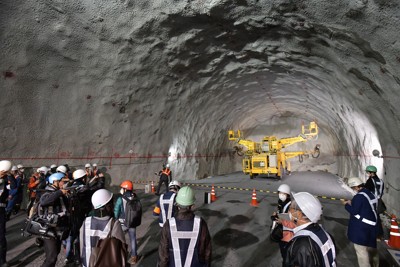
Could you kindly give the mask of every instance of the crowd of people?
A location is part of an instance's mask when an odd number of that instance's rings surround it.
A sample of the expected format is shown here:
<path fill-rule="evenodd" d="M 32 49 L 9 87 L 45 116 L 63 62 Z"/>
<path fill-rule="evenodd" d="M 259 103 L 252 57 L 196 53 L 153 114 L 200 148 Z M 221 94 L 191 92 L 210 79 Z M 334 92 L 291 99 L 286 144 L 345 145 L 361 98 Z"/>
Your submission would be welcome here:
<path fill-rule="evenodd" d="M 278 189 L 278 194 L 279 198 L 277 211 L 273 213 L 271 217 L 273 224 L 271 231 L 275 236 L 279 232 L 279 239 L 274 238 L 279 244 L 282 256 L 282 266 L 296 266 L 313 267 L 322 266 L 326 267 L 331 266 L 336 266 L 336 247 L 333 236 L 328 233 L 321 225 L 317 224 L 322 215 L 322 206 L 318 199 L 307 192 L 291 193 L 290 187 L 283 183 Z M 377 168 L 371 165 L 366 167 L 365 171 L 368 177 L 365 184 L 361 178 L 355 177 L 349 178 L 347 183 L 354 193 L 353 199 L 343 201 L 346 210 L 350 215 L 347 236 L 354 248 L 356 252 L 359 267 L 379 267 L 379 254 L 377 248 L 377 241 L 383 236 L 383 228 L 379 215 L 385 211 L 382 200 L 384 184 L 383 180 L 377 176 Z M 289 219 L 284 218 L 283 214 L 289 215 Z M 278 227 L 281 227 L 281 231 L 277 231 Z"/>
<path fill-rule="evenodd" d="M 45 259 L 42 266 L 55 266 L 63 245 L 66 255 L 65 263 L 86 266 L 124 266 L 128 264 L 136 264 L 140 258 L 137 251 L 136 227 L 141 224 L 142 208 L 139 198 L 134 192 L 132 181 L 126 180 L 120 184 L 120 192 L 114 204 L 113 193 L 106 189 L 104 175 L 95 165 L 86 164 L 84 168 L 71 171 L 68 165 L 40 167 L 27 179 L 23 165 L 12 166 L 11 161 L 3 160 L 0 164 L 0 267 L 7 266 L 6 258 L 7 246 L 5 225 L 12 215 L 20 209 L 23 198 L 24 186 L 28 188 L 27 219 L 27 232 L 35 235 L 35 226 L 39 225 L 41 230 L 46 229 L 44 234 L 37 234 L 36 245 L 44 247 Z M 159 173 L 160 181 L 157 191 L 159 197 L 152 214 L 157 217 L 161 232 L 158 253 L 158 266 L 211 266 L 212 256 L 212 240 L 206 221 L 194 213 L 195 193 L 191 187 L 181 185 L 178 181 L 173 179 L 168 164 Z M 292 193 L 288 184 L 281 184 L 278 189 L 278 209 L 271 216 L 274 234 L 277 238 L 282 258 L 282 266 L 326 266 L 336 266 L 336 247 L 334 239 L 318 222 L 322 215 L 322 206 L 319 200 L 308 192 Z M 382 212 L 378 207 L 382 199 L 384 183 L 377 175 L 376 166 L 367 166 L 366 171 L 368 178 L 365 184 L 357 177 L 348 179 L 348 186 L 354 190 L 353 200 L 342 201 L 349 214 L 348 238 L 352 243 L 356 252 L 359 266 L 379 266 L 379 259 L 377 251 L 377 240 L 382 234 L 382 226 L 378 215 Z M 162 184 L 167 184 L 165 193 L 160 194 Z"/>

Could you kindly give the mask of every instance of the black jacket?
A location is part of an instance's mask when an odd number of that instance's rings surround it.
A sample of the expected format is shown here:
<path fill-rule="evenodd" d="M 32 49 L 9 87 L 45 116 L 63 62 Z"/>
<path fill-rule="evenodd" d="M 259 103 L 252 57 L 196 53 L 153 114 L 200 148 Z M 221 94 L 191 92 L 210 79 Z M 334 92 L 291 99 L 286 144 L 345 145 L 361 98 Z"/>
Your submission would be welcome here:
<path fill-rule="evenodd" d="M 288 267 L 330 267 L 325 265 L 321 249 L 309 236 L 300 236 L 298 237 L 294 237 L 288 244 L 283 266 Z M 304 229 L 315 233 L 321 230 L 321 226 L 315 223 L 313 223 L 308 226 Z M 329 235 L 333 242 L 334 243 L 333 237 Z"/>

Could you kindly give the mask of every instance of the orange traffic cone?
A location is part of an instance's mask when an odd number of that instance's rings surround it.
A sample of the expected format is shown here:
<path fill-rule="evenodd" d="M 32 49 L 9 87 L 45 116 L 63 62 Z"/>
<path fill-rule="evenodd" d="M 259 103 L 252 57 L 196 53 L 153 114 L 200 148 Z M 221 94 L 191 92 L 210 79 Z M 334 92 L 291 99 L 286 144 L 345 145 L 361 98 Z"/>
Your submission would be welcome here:
<path fill-rule="evenodd" d="M 151 181 L 151 193 L 155 193 L 155 190 L 154 183 L 155 182 Z"/>
<path fill-rule="evenodd" d="M 398 223 L 396 221 L 396 216 L 394 215 L 392 215 L 391 223 L 390 236 L 388 243 L 389 246 L 393 248 L 400 249 L 400 235 Z"/>
<path fill-rule="evenodd" d="M 252 198 L 250 205 L 256 207 L 258 207 L 258 203 L 256 195 L 256 191 L 257 190 L 253 189 Z"/>
<path fill-rule="evenodd" d="M 213 202 L 217 200 L 217 199 L 215 191 L 214 186 L 212 183 L 211 196 L 211 202 Z"/>

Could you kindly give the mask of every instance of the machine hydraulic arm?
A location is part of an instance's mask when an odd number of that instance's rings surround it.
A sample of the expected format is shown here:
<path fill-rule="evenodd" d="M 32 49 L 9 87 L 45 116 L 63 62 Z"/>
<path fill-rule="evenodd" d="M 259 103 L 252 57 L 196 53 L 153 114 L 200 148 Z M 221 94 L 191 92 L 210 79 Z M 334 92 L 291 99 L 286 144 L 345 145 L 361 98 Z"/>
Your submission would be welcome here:
<path fill-rule="evenodd" d="M 290 171 L 290 165 L 287 160 L 294 157 L 299 156 L 299 160 L 302 161 L 303 157 L 311 154 L 313 158 L 317 158 L 320 154 L 319 145 L 315 146 L 314 151 L 295 151 L 289 152 L 281 150 L 295 143 L 310 141 L 317 138 L 318 134 L 318 125 L 313 121 L 306 127 L 302 124 L 302 132 L 298 136 L 278 139 L 276 136 L 265 136 L 260 143 L 242 138 L 242 134 L 239 129 L 236 133 L 232 130 L 227 131 L 229 140 L 237 142 L 240 146 L 234 146 L 235 150 L 240 156 L 244 155 L 243 162 L 243 172 L 250 175 L 251 178 L 260 174 L 273 174 L 280 178 L 284 169 L 285 170 Z M 248 149 L 242 154 L 242 146 Z"/>

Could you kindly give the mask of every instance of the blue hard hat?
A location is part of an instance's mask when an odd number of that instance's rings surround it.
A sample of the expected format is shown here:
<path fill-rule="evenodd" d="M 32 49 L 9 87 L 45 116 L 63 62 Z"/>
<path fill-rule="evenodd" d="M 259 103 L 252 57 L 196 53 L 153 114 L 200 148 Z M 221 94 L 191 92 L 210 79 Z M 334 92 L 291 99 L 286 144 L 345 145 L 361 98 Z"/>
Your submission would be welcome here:
<path fill-rule="evenodd" d="M 48 180 L 51 185 L 54 181 L 58 181 L 62 179 L 65 175 L 62 173 L 55 173 L 51 175 L 50 175 L 48 179 Z"/>

